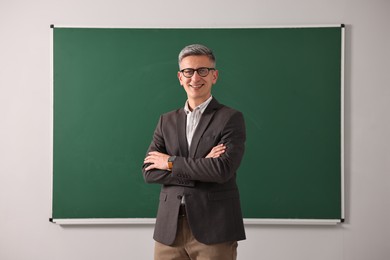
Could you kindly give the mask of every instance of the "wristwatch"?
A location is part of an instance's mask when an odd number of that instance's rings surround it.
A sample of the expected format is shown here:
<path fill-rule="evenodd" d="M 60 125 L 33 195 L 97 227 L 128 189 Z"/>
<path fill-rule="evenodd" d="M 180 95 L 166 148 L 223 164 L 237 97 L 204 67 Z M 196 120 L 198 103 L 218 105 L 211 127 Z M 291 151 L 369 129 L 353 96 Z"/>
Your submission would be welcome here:
<path fill-rule="evenodd" d="M 172 170 L 173 166 L 173 163 L 176 158 L 176 156 L 170 156 L 168 159 L 168 170 Z"/>

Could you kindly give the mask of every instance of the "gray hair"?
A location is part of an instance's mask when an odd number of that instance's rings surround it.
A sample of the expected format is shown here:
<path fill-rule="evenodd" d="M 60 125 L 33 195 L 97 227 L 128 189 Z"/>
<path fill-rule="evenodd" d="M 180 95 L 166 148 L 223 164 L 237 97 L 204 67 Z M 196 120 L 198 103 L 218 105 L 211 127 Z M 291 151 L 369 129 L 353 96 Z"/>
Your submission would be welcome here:
<path fill-rule="evenodd" d="M 207 56 L 213 63 L 215 67 L 216 61 L 216 59 L 214 55 L 212 50 L 205 46 L 200 44 L 191 44 L 193 45 L 189 45 L 183 48 L 179 54 L 178 58 L 179 66 L 180 64 L 180 63 L 185 57 L 190 56 Z"/>

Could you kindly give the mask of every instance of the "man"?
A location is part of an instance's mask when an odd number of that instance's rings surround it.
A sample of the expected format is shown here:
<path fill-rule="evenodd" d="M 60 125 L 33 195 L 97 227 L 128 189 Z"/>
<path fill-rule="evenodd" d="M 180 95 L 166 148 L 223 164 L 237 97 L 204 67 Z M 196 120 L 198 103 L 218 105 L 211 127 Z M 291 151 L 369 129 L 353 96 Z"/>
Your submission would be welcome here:
<path fill-rule="evenodd" d="M 236 179 L 236 173 L 244 153 L 246 137 L 244 119 L 240 112 L 220 104 L 211 94 L 212 87 L 217 81 L 219 71 L 215 69 L 216 61 L 212 51 L 204 46 L 196 44 L 185 47 L 179 54 L 179 65 L 178 80 L 188 95 L 185 107 L 162 115 L 159 120 L 143 166 L 143 174 L 146 182 L 162 184 L 154 234 L 155 244 L 155 259 L 161 260 L 168 259 L 207 259 L 220 260 L 236 259 L 237 251 L 237 241 L 245 239 L 245 234 Z"/>

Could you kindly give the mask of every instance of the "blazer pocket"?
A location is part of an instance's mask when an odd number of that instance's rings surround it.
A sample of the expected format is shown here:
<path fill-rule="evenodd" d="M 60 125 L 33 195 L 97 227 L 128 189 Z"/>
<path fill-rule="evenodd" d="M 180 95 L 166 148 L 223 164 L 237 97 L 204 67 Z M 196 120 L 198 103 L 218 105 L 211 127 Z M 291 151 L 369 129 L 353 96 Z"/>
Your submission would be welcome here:
<path fill-rule="evenodd" d="M 226 199 L 239 198 L 239 193 L 237 189 L 233 190 L 223 191 L 213 192 L 208 193 L 208 196 L 209 200 L 222 200 Z"/>

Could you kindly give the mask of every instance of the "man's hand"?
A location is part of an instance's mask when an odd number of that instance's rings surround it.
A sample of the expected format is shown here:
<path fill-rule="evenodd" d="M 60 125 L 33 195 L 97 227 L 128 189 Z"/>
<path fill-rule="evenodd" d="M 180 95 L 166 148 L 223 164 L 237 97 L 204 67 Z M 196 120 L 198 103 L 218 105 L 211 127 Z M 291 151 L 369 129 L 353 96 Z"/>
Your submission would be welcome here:
<path fill-rule="evenodd" d="M 150 152 L 149 152 L 147 157 L 144 159 L 144 163 L 150 163 L 152 164 L 145 168 L 146 171 L 153 169 L 168 170 L 168 158 L 170 157 L 169 155 L 154 151 Z"/>
<path fill-rule="evenodd" d="M 225 151 L 226 150 L 226 146 L 224 144 L 220 144 L 216 146 L 212 148 L 212 149 L 209 153 L 205 158 L 217 158 L 221 156 Z"/>

